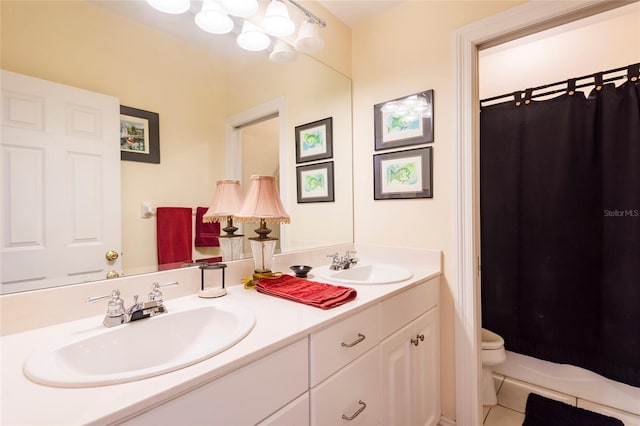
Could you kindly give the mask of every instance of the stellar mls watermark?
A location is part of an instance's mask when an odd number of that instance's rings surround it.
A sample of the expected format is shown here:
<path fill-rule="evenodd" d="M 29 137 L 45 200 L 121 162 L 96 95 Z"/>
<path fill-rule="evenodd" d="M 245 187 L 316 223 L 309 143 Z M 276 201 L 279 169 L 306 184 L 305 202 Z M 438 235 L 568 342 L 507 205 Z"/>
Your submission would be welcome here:
<path fill-rule="evenodd" d="M 605 217 L 640 217 L 640 209 L 614 209 L 610 210 L 606 208 L 603 212 Z"/>

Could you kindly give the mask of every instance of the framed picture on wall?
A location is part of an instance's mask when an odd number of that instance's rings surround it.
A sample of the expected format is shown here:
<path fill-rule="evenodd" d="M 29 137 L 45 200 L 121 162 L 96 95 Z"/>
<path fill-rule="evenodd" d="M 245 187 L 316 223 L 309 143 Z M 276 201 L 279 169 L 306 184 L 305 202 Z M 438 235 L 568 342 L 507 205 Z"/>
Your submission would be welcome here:
<path fill-rule="evenodd" d="M 334 202 L 334 163 L 331 161 L 322 163 L 300 166 L 296 167 L 297 183 L 297 203 L 326 202 Z"/>
<path fill-rule="evenodd" d="M 121 160 L 134 161 L 152 163 L 160 163 L 159 136 L 159 115 L 156 113 L 125 106 L 120 105 L 120 142 Z"/>
<path fill-rule="evenodd" d="M 432 147 L 415 149 L 374 155 L 374 200 L 394 199 L 433 198 Z"/>
<path fill-rule="evenodd" d="M 295 127 L 296 159 L 296 163 L 301 163 L 318 160 L 333 158 L 332 117 L 320 120 Z"/>
<path fill-rule="evenodd" d="M 408 96 L 377 104 L 374 106 L 375 150 L 380 150 L 434 142 L 433 98 L 433 90 L 428 90 Z"/>

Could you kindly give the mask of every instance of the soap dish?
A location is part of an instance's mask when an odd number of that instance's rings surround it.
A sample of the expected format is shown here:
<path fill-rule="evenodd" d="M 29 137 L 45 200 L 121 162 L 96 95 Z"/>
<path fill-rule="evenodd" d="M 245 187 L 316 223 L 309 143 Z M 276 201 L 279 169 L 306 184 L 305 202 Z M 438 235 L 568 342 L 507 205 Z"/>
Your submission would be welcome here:
<path fill-rule="evenodd" d="M 309 272 L 312 268 L 311 266 L 303 265 L 295 265 L 290 267 L 290 269 L 294 272 L 296 277 L 303 278 L 307 278 L 308 271 Z"/>

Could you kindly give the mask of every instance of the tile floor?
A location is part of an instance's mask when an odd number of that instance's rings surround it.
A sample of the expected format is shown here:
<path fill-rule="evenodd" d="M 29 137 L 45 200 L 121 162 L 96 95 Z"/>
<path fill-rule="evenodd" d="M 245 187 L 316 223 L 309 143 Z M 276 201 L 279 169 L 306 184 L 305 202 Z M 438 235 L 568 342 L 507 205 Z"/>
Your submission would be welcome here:
<path fill-rule="evenodd" d="M 524 413 L 528 394 L 534 392 L 545 397 L 561 401 L 571 405 L 587 409 L 618 418 L 624 422 L 625 426 L 640 426 L 640 416 L 600 405 L 571 396 L 514 379 L 496 374 L 494 375 L 499 405 L 483 407 L 484 421 L 483 426 L 521 426 L 525 417 Z"/>

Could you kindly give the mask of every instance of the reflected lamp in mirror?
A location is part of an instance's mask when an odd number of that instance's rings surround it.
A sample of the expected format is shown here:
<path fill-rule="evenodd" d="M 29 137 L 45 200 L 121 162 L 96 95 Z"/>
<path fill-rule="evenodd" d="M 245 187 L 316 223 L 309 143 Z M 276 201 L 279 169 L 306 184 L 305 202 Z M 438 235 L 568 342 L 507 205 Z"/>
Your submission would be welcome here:
<path fill-rule="evenodd" d="M 270 273 L 273 257 L 278 239 L 267 235 L 272 231 L 267 227 L 267 223 L 290 223 L 290 218 L 284 208 L 280 199 L 275 176 L 253 175 L 240 210 L 236 213 L 235 218 L 242 222 L 259 222 L 259 228 L 255 230 L 258 236 L 249 238 L 254 261 L 255 273 Z"/>
<path fill-rule="evenodd" d="M 243 200 L 242 192 L 239 180 L 226 179 L 216 181 L 216 191 L 212 202 L 209 208 L 202 218 L 204 223 L 218 222 L 222 219 L 226 219 L 226 225 L 223 229 L 226 234 L 218 236 L 223 256 L 224 261 L 236 260 L 242 258 L 242 239 L 243 235 L 235 234 L 238 228 L 233 225 L 233 217 L 241 207 Z"/>

